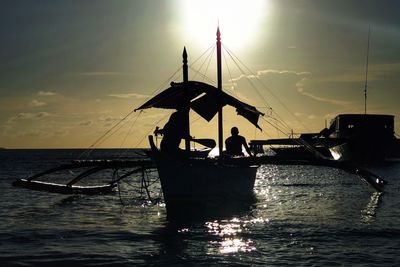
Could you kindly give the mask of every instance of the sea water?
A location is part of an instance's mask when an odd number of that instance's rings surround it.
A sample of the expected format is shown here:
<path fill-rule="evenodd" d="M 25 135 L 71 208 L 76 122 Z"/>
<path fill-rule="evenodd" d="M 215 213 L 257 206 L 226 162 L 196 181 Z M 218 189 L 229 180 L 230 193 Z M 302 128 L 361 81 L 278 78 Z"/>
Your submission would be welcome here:
<path fill-rule="evenodd" d="M 165 206 L 160 202 L 153 204 L 142 201 L 131 201 L 132 192 L 126 192 L 122 187 L 119 192 L 103 195 L 62 195 L 13 187 L 12 182 L 79 157 L 81 150 L 0 150 L 0 266 L 166 266 L 170 265 L 209 266 L 362 266 L 400 266 L 400 163 L 395 163 L 369 168 L 388 181 L 384 194 L 376 193 L 356 176 L 334 168 L 309 166 L 264 165 L 259 168 L 255 188 L 256 202 L 241 212 L 219 218 L 173 222 L 167 220 Z M 92 156 L 96 158 L 118 158 L 123 154 L 121 150 L 96 150 Z M 134 177 L 127 183 L 134 187 L 141 180 Z M 130 150 L 123 155 L 136 157 L 135 151 Z M 159 187 L 159 183 L 154 183 L 154 187 Z"/>

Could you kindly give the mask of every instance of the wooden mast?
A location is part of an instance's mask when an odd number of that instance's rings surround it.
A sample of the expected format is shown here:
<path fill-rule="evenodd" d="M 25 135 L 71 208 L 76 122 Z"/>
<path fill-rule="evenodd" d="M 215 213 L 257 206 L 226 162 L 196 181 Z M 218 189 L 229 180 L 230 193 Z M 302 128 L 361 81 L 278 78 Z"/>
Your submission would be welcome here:
<path fill-rule="evenodd" d="M 364 113 L 367 114 L 367 95 L 368 77 L 368 72 L 369 58 L 370 40 L 370 27 L 369 25 L 368 37 L 367 50 L 366 65 L 365 78 L 364 95 Z"/>
<path fill-rule="evenodd" d="M 218 25 L 217 34 L 217 83 L 217 87 L 219 92 L 219 96 L 221 96 L 222 90 L 222 71 L 221 50 L 221 42 L 219 26 Z M 219 154 L 220 158 L 222 157 L 223 147 L 223 117 L 221 101 L 221 97 L 218 98 L 219 103 L 218 118 L 218 134 Z"/>
<path fill-rule="evenodd" d="M 187 86 L 186 87 L 188 80 L 188 64 L 186 48 L 185 46 L 183 52 L 182 57 L 183 61 L 182 59 L 183 66 L 182 64 L 183 74 L 183 83 L 185 84 L 184 88 L 185 92 L 185 106 L 184 108 L 187 115 L 186 114 L 185 121 L 185 133 L 187 134 L 185 138 L 185 149 L 187 153 L 188 154 L 189 154 L 190 148 L 190 137 L 189 139 L 190 133 L 190 120 L 189 116 L 190 108 L 190 102 L 188 94 L 189 94 Z"/>

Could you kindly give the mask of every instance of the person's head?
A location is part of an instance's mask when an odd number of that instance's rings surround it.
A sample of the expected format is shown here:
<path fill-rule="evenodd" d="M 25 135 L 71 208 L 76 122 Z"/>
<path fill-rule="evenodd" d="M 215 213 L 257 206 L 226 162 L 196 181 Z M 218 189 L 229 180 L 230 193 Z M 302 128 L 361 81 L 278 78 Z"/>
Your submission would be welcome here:
<path fill-rule="evenodd" d="M 231 129 L 231 133 L 234 137 L 235 136 L 239 134 L 239 131 L 237 127 L 232 127 Z"/>

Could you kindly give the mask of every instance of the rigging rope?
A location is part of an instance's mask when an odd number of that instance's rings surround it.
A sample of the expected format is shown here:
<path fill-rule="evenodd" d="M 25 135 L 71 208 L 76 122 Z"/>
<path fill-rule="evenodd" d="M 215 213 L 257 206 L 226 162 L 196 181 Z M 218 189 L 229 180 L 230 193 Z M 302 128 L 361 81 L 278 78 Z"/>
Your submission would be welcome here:
<path fill-rule="evenodd" d="M 223 45 L 224 49 L 244 77 L 246 77 L 249 83 L 266 106 L 265 108 L 272 110 L 270 105 L 251 80 L 246 74 L 245 70 L 256 78 L 264 88 L 268 90 L 271 95 L 278 100 L 278 102 L 306 128 L 292 112 L 282 102 L 270 89 L 270 88 L 263 83 L 259 77 L 236 56 L 230 49 Z M 191 69 L 195 71 L 194 77 L 199 74 L 203 79 L 215 83 L 204 74 L 207 72 L 211 63 L 212 57 L 215 51 L 215 44 L 213 44 L 194 61 L 189 67 Z M 103 142 L 114 134 L 125 125 L 121 123 L 126 122 L 127 118 L 135 111 L 131 111 L 102 135 L 89 147 L 87 151 L 83 152 L 79 157 L 80 158 L 87 153 L 87 157 L 93 151 L 94 147 Z M 277 123 L 275 125 L 269 121 L 263 118 L 265 122 L 286 136 L 289 136 L 282 128 L 288 132 L 292 132 L 291 128 L 285 122 L 279 115 L 280 114 L 272 113 L 268 116 Z M 160 91 L 164 86 L 177 77 L 177 73 L 181 71 L 182 67 L 179 67 L 176 71 L 157 88 L 151 95 L 154 95 Z M 120 147 L 124 145 L 133 128 L 143 111 L 141 111 L 133 123 L 130 127 L 121 144 Z M 236 97 L 238 92 L 234 89 L 232 73 L 227 62 L 227 58 L 224 53 L 224 58 L 232 85 L 232 91 Z M 152 130 L 152 128 L 139 142 L 134 148 L 138 147 Z M 200 70 L 196 70 L 193 66 L 200 61 L 201 59 Z M 156 126 L 160 121 L 164 120 L 168 114 L 155 123 Z M 202 74 L 202 68 L 205 68 L 204 72 Z"/>
<path fill-rule="evenodd" d="M 182 68 L 181 65 L 170 77 L 163 82 L 162 82 L 160 86 L 156 87 L 158 88 L 152 92 L 150 96 L 154 96 L 165 87 L 168 85 L 166 84 L 170 84 L 170 82 L 174 80 L 175 76 L 177 76 L 178 73 L 181 72 Z M 147 100 L 144 100 L 139 106 L 143 105 Z"/>
<path fill-rule="evenodd" d="M 262 95 L 257 89 L 257 88 L 254 84 L 249 78 L 244 71 L 239 65 L 230 53 L 227 51 L 230 56 L 232 60 L 240 71 L 241 71 L 241 73 L 247 80 L 251 86 L 259 96 L 266 105 L 265 109 L 266 108 L 269 109 L 271 112 L 269 116 L 269 117 L 274 119 L 282 124 L 283 124 L 284 127 L 286 127 L 286 131 L 291 131 L 291 129 L 278 114 L 275 115 L 279 118 L 277 119 L 272 117 L 272 108 L 268 103 L 264 97 Z M 257 76 L 253 74 L 253 76 L 257 78 L 257 80 L 259 80 Z"/>
<path fill-rule="evenodd" d="M 134 121 L 131 125 L 124 138 L 122 142 L 121 143 L 120 147 L 121 149 L 124 144 L 128 136 L 131 135 L 133 127 L 136 123 L 140 116 L 143 112 L 143 110 L 141 110 L 138 114 L 138 115 Z M 120 157 L 122 157 L 124 153 L 127 154 L 127 153 L 129 149 L 130 148 L 126 148 L 123 153 L 121 153 Z M 128 145 L 127 147 L 129 147 Z"/>
<path fill-rule="evenodd" d="M 128 118 L 131 114 L 135 112 L 136 111 L 132 110 L 124 117 L 109 129 L 105 132 L 93 143 L 84 151 L 78 156 L 78 159 L 80 159 L 85 156 L 85 157 L 89 157 L 91 153 L 97 145 L 101 144 L 103 142 L 114 134 L 124 126 L 120 124 Z M 154 91 L 153 91 L 152 95 L 154 95 L 164 88 L 166 84 L 167 84 L 177 76 L 177 72 L 178 73 L 181 71 L 182 67 L 180 67 L 167 79 Z M 122 147 L 122 145 L 125 141 L 130 131 L 130 129 L 125 137 L 120 147 Z M 134 123 L 135 124 L 137 120 L 142 112 L 142 110 L 137 117 Z M 144 100 L 141 105 L 145 103 L 148 100 Z M 113 132 L 111 132 L 115 129 L 117 129 Z M 133 126 L 132 124 L 131 129 Z M 108 136 L 106 135 L 111 134 Z M 119 126 L 121 127 L 117 128 Z"/>
<path fill-rule="evenodd" d="M 129 134 L 130 136 L 133 127 L 136 123 L 138 119 L 143 112 L 142 110 L 141 110 L 135 120 L 131 125 L 129 129 L 122 142 L 121 141 L 120 149 L 123 146 L 128 136 Z"/>
<path fill-rule="evenodd" d="M 93 150 L 96 145 L 103 141 L 107 138 L 106 136 L 113 130 L 130 116 L 134 111 L 135 110 L 132 110 L 124 117 L 114 125 L 97 139 L 93 144 L 88 147 L 88 149 L 83 152 L 78 158 L 79 159 L 81 159 L 86 153 L 88 157 Z M 111 133 L 110 137 L 112 135 Z M 115 131 L 114 132 L 115 134 Z"/>
<path fill-rule="evenodd" d="M 202 73 L 201 74 L 201 70 L 208 59 L 208 63 L 204 73 L 207 71 L 211 61 L 212 55 L 214 54 L 215 50 L 215 45 L 212 45 L 199 57 L 192 63 L 189 66 L 191 69 L 195 71 L 195 75 L 193 76 L 193 80 L 195 79 L 197 74 L 199 74 L 203 79 L 204 80 L 208 77 Z M 207 57 L 206 56 L 198 71 L 192 67 L 210 50 L 210 52 Z"/>
<path fill-rule="evenodd" d="M 224 52 L 223 54 L 222 52 L 225 63 L 225 65 L 227 68 L 229 75 L 232 86 L 231 87 L 232 90 L 234 95 L 237 97 L 238 97 L 237 91 L 234 88 L 233 78 L 231 73 L 230 70 L 228 62 L 227 64 L 227 60 Z"/>
<path fill-rule="evenodd" d="M 138 147 L 149 134 L 153 131 L 154 127 L 155 126 L 160 122 L 163 120 L 165 120 L 166 117 L 170 115 L 170 113 L 163 116 L 163 117 L 154 124 L 153 124 L 151 128 L 143 137 L 137 144 L 135 147 L 135 148 L 139 148 Z"/>
<path fill-rule="evenodd" d="M 251 74 L 257 79 L 260 83 L 282 106 L 291 116 L 293 116 L 308 132 L 309 130 L 290 110 L 280 99 L 279 97 L 275 95 L 269 87 L 260 79 L 259 79 L 257 74 L 255 73 L 240 60 L 231 50 L 224 45 L 223 46 L 224 48 L 232 58 L 232 59 L 237 65 L 236 60 Z M 256 92 L 267 105 L 268 103 L 265 99 L 257 89 L 258 88 L 253 87 L 256 91 Z M 242 72 L 244 75 L 244 71 L 238 65 L 238 67 Z M 286 124 L 289 129 L 291 128 Z"/>
<path fill-rule="evenodd" d="M 252 70 L 248 67 L 231 51 L 225 46 L 223 46 L 228 53 L 232 60 L 236 65 L 237 67 L 247 79 L 251 86 L 265 103 L 268 108 L 272 109 L 266 100 L 259 91 L 256 87 L 246 75 L 244 71 L 236 61 L 236 60 L 244 66 L 247 70 L 251 74 L 259 81 L 262 86 L 270 92 L 273 97 L 275 97 L 282 106 L 308 131 L 309 131 L 305 125 L 289 110 L 287 106 L 283 104 L 281 100 L 274 94 L 272 92 L 258 77 Z M 268 121 L 262 116 L 263 120 L 285 136 L 287 136 L 289 139 L 291 135 L 286 133 L 282 130 L 278 124 L 281 123 L 283 127 L 288 129 L 293 132 L 283 119 L 277 114 L 278 119 L 272 117 L 272 111 L 270 117 L 271 118 L 277 120 L 277 126 Z M 293 139 L 295 142 L 304 147 L 311 152 L 318 158 L 325 158 L 316 148 L 309 144 L 306 140 L 300 138 L 298 139 Z"/>
<path fill-rule="evenodd" d="M 211 79 L 204 74 L 199 71 L 191 66 L 188 67 L 196 73 L 197 76 L 197 74 L 201 76 L 203 81 L 206 80 L 210 83 L 214 83 L 215 85 L 215 81 Z"/>

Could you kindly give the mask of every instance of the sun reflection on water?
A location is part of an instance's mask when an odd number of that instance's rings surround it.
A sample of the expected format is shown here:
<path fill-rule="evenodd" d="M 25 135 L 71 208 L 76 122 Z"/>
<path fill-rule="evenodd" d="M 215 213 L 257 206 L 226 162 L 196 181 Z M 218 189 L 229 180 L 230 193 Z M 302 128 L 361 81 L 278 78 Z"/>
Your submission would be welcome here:
<path fill-rule="evenodd" d="M 249 238 L 246 238 L 241 235 L 245 235 L 248 230 L 248 227 L 257 224 L 264 223 L 268 223 L 269 219 L 257 218 L 249 220 L 241 220 L 237 218 L 234 218 L 228 221 L 217 221 L 207 222 L 206 225 L 209 233 L 222 239 L 218 241 L 213 241 L 209 242 L 214 246 L 218 246 L 218 252 L 223 254 L 243 252 L 257 251 L 254 241 Z"/>
<path fill-rule="evenodd" d="M 228 239 L 225 239 L 221 242 L 220 253 L 225 254 L 229 253 L 244 252 L 248 252 L 256 250 L 255 246 L 253 246 L 253 241 L 249 240 L 237 239 L 226 238 Z"/>
<path fill-rule="evenodd" d="M 361 209 L 361 221 L 365 223 L 372 223 L 375 219 L 379 204 L 381 200 L 382 192 L 375 192 L 371 195 L 370 200 L 366 206 L 362 211 Z"/>

